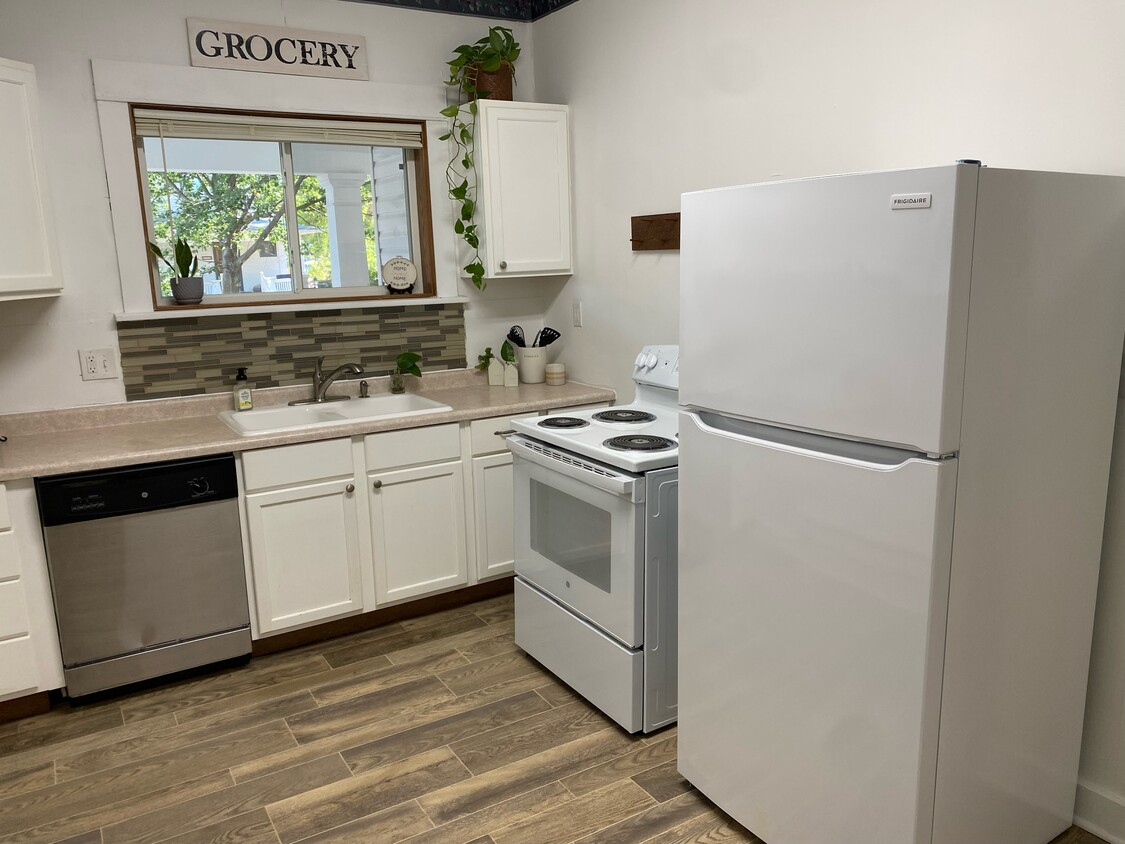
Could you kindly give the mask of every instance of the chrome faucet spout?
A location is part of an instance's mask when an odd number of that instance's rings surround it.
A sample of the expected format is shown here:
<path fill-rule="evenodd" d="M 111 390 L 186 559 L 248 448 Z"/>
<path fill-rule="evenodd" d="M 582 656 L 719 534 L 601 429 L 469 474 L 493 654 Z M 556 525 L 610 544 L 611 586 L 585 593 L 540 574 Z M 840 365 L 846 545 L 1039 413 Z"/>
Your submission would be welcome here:
<path fill-rule="evenodd" d="M 358 364 L 349 362 L 339 366 L 326 375 L 320 376 L 319 370 L 315 373 L 319 378 L 316 388 L 316 402 L 322 402 L 327 400 L 326 395 L 328 390 L 335 381 L 347 374 L 358 375 L 365 373 L 363 367 Z M 317 370 L 321 369 L 318 364 Z"/>
<path fill-rule="evenodd" d="M 335 381 L 347 374 L 359 375 L 364 373 L 364 369 L 360 364 L 349 362 L 341 365 L 326 375 L 323 374 L 323 365 L 324 357 L 320 356 L 315 361 L 312 379 L 312 398 L 290 401 L 289 405 L 300 405 L 342 400 L 351 398 L 345 395 L 328 398 L 327 391 Z"/>

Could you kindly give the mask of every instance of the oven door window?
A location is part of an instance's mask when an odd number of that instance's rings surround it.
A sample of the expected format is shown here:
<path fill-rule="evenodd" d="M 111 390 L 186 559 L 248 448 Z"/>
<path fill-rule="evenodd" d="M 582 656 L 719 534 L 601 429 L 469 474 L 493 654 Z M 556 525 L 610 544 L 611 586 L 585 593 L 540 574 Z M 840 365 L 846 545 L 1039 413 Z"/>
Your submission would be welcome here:
<path fill-rule="evenodd" d="M 515 460 L 515 562 L 517 574 L 629 647 L 638 647 L 642 641 L 643 615 L 641 610 L 643 561 L 643 503 L 635 504 L 627 495 L 617 495 L 517 456 Z"/>
<path fill-rule="evenodd" d="M 612 516 L 609 511 L 532 478 L 530 482 L 530 542 L 532 551 L 605 593 L 612 593 L 611 551 L 612 547 Z"/>

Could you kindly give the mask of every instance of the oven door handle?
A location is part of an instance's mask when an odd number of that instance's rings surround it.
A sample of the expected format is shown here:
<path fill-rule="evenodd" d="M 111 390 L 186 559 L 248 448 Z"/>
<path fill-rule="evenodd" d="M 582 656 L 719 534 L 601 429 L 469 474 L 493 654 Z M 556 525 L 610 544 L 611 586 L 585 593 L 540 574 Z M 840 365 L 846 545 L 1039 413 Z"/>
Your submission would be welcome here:
<path fill-rule="evenodd" d="M 506 437 L 506 445 L 513 455 L 613 494 L 624 497 L 634 503 L 644 502 L 645 486 L 640 477 L 614 471 L 576 455 L 541 446 L 518 435 Z"/>

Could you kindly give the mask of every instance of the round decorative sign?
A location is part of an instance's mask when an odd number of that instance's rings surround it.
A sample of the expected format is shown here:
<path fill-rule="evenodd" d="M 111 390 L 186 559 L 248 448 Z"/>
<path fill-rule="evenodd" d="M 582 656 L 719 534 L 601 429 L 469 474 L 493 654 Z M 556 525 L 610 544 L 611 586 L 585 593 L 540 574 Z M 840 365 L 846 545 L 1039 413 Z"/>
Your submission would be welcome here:
<path fill-rule="evenodd" d="M 410 260 L 400 257 L 396 257 L 386 262 L 382 268 L 382 275 L 384 283 L 392 294 L 403 294 L 410 293 L 413 289 L 418 275 L 416 266 Z"/>

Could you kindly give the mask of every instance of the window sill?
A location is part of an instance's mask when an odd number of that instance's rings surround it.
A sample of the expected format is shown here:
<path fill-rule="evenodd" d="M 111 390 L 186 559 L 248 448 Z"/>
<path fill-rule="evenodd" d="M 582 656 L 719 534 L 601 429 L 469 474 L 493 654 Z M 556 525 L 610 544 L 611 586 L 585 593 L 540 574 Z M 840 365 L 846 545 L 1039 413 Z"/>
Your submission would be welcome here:
<path fill-rule="evenodd" d="M 176 309 L 164 309 L 157 311 L 119 313 L 114 315 L 117 324 L 146 321 L 213 317 L 227 315 L 266 313 L 362 309 L 366 308 L 413 307 L 466 303 L 470 299 L 464 296 L 423 298 L 388 296 L 363 300 L 326 301 L 292 304 L 261 304 L 215 308 L 201 308 L 186 306 Z"/>

